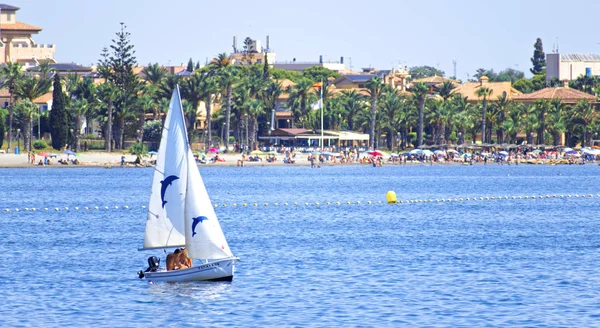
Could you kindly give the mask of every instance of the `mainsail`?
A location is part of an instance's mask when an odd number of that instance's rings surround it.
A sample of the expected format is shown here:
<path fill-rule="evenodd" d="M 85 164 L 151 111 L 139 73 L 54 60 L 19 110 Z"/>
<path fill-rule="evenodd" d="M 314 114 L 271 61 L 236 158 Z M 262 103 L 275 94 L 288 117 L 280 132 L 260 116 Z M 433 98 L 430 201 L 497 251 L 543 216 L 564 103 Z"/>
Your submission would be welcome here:
<path fill-rule="evenodd" d="M 184 213 L 186 194 L 188 166 L 188 142 L 178 86 L 173 93 L 163 130 L 154 174 L 146 224 L 144 248 L 152 248 L 181 246 L 185 244 L 185 226 Z"/>
<path fill-rule="evenodd" d="M 178 87 L 174 90 L 162 135 L 161 142 L 154 174 L 145 234 L 144 248 L 156 248 L 181 246 L 185 245 L 191 258 L 211 260 L 228 258 L 233 256 L 225 238 L 200 174 L 187 138 L 187 134 L 182 106 Z"/>

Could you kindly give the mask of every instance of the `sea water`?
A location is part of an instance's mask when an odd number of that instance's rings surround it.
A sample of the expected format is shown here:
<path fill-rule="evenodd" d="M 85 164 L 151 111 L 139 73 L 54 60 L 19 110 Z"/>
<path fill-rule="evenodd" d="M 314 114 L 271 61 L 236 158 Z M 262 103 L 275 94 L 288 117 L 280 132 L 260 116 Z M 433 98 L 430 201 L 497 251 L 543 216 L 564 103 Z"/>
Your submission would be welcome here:
<path fill-rule="evenodd" d="M 517 165 L 384 166 L 379 168 L 351 165 L 312 169 L 306 166 L 272 167 L 199 167 L 232 251 L 241 258 L 232 283 L 151 284 L 138 278 L 136 272 L 147 267 L 146 257 L 156 254 L 164 258 L 162 251 L 136 251 L 142 246 L 145 221 L 153 168 L 36 168 L 0 170 L 0 254 L 0 320 L 3 327 L 110 326 L 126 327 L 189 326 L 399 327 L 404 326 L 568 326 L 588 327 L 600 325 L 600 280 L 597 271 L 600 248 L 600 165 L 551 166 Z M 393 189 L 399 199 L 427 201 L 385 205 L 385 193 Z"/>

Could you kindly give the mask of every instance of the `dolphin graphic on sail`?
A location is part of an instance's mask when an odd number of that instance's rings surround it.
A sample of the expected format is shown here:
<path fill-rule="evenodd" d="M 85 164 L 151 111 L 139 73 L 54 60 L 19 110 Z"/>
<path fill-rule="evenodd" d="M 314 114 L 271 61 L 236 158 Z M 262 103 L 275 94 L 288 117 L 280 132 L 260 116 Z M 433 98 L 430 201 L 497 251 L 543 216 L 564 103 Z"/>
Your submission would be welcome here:
<path fill-rule="evenodd" d="M 193 221 L 192 226 L 192 237 L 196 234 L 195 229 L 198 223 L 200 223 L 205 220 L 209 220 L 208 219 L 206 216 L 200 216 L 198 217 L 192 218 Z"/>
<path fill-rule="evenodd" d="M 160 181 L 161 185 L 161 194 L 162 208 L 164 208 L 164 207 L 167 202 L 167 201 L 164 200 L 165 193 L 168 186 L 172 185 L 172 183 L 175 179 L 176 180 L 180 178 L 174 175 L 171 175 L 167 177 L 164 180 Z"/>

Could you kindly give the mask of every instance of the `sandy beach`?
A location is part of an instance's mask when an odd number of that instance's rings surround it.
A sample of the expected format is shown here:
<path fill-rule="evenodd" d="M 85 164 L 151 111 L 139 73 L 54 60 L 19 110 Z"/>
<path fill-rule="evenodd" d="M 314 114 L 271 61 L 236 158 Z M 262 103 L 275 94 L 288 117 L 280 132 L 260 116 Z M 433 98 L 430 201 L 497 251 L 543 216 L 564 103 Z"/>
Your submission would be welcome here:
<path fill-rule="evenodd" d="M 37 167 L 114 167 L 121 166 L 121 156 L 125 156 L 126 167 L 137 167 L 132 163 L 137 159 L 135 155 L 119 153 L 117 152 L 110 153 L 100 152 L 81 152 L 76 157 L 70 156 L 69 159 L 76 158 L 80 163 L 76 165 L 71 164 L 67 165 L 58 163 L 59 159 L 67 160 L 67 154 L 60 154 L 53 158 L 50 158 L 51 164 L 43 166 L 28 163 L 28 153 L 17 154 L 0 154 L 0 168 L 14 168 Z M 285 164 L 283 161 L 283 155 L 280 155 L 275 162 L 268 162 L 264 160 L 257 162 L 244 161 L 244 166 L 263 166 L 286 165 L 304 165 L 311 166 L 306 156 L 297 156 L 295 164 Z M 209 166 L 238 166 L 238 160 L 242 160 L 242 155 L 238 153 L 236 154 L 219 154 L 219 157 L 226 161 L 203 164 Z M 156 156 L 143 158 L 147 162 L 156 159 Z M 41 158 L 37 156 L 35 162 L 37 163 Z"/>

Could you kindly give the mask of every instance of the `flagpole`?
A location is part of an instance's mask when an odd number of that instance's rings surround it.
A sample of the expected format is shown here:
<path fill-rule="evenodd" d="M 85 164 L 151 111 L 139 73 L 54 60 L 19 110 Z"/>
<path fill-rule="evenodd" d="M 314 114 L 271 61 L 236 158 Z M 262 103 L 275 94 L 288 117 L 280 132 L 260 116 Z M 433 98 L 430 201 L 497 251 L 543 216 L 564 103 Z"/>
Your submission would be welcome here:
<path fill-rule="evenodd" d="M 323 109 L 324 105 L 323 98 L 323 80 L 321 80 L 320 96 L 321 108 L 321 148 L 323 151 L 324 147 L 324 135 L 323 130 L 324 126 L 323 119 Z"/>

